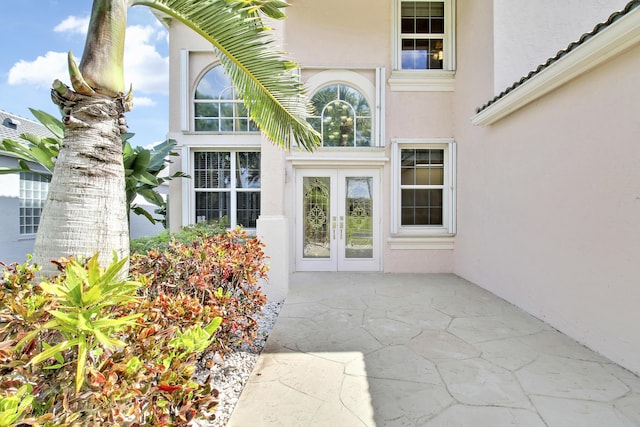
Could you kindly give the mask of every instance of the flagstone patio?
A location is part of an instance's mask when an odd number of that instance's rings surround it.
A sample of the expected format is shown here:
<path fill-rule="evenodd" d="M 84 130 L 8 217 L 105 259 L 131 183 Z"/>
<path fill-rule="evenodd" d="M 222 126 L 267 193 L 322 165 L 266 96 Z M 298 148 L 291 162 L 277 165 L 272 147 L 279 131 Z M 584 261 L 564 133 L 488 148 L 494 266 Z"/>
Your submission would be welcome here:
<path fill-rule="evenodd" d="M 291 289 L 265 348 L 227 426 L 262 426 L 471 426 L 475 427 L 518 426 L 640 426 L 640 378 L 576 342 L 541 321 L 477 286 L 454 275 L 426 275 L 363 273 L 297 273 L 292 276 Z"/>

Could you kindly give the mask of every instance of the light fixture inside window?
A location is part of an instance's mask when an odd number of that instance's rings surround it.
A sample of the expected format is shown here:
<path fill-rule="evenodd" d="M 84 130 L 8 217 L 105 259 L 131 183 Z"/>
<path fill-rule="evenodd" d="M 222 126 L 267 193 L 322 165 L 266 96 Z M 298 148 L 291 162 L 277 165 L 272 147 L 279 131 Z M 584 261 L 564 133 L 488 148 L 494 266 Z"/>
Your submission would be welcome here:
<path fill-rule="evenodd" d="M 443 51 L 441 50 L 434 52 L 433 57 L 434 60 L 443 60 Z"/>

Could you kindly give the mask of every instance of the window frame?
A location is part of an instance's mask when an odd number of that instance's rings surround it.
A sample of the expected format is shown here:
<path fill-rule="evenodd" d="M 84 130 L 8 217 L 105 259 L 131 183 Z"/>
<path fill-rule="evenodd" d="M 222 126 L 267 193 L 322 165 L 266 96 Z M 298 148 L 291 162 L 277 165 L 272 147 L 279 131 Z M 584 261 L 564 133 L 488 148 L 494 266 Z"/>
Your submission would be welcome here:
<path fill-rule="evenodd" d="M 354 149 L 361 148 L 370 148 L 375 146 L 376 141 L 375 132 L 376 134 L 375 123 L 374 110 L 366 94 L 362 92 L 359 88 L 347 83 L 341 82 L 330 82 L 316 89 L 314 93 L 309 97 L 313 103 L 313 98 L 320 92 L 326 89 L 335 87 L 335 90 L 340 94 L 340 87 L 344 87 L 355 91 L 366 101 L 368 110 L 368 116 L 359 115 L 354 105 L 348 102 L 348 100 L 338 98 L 324 105 L 323 111 L 316 111 L 317 114 L 309 117 L 308 120 L 313 119 L 320 121 L 321 145 L 318 147 L 323 149 L 342 148 Z M 352 113 L 353 127 L 353 143 L 348 145 L 325 145 L 324 137 L 325 121 L 325 115 L 327 107 L 332 104 L 346 104 Z M 358 130 L 364 129 L 358 124 L 362 120 L 370 120 L 369 133 L 369 145 L 358 145 Z"/>
<path fill-rule="evenodd" d="M 334 84 L 348 86 L 358 91 L 367 100 L 371 113 L 372 126 L 371 131 L 371 145 L 367 147 L 318 147 L 319 151 L 342 151 L 346 150 L 355 152 L 360 151 L 366 151 L 384 146 L 385 134 L 384 122 L 385 112 L 385 88 L 384 81 L 385 71 L 384 67 L 361 68 L 353 70 L 346 68 L 329 68 L 303 67 L 302 72 L 303 78 L 306 70 L 313 73 L 305 82 L 305 87 L 310 99 L 321 89 Z M 371 73 L 374 80 L 370 80 L 361 73 Z"/>
<path fill-rule="evenodd" d="M 237 96 L 237 91 L 232 82 L 229 80 L 230 85 L 224 88 L 221 93 L 231 91 L 232 97 L 228 99 L 222 98 L 215 99 L 197 98 L 196 96 L 199 85 L 207 75 L 215 69 L 223 66 L 218 61 L 205 68 L 195 80 L 190 99 L 191 109 L 191 126 L 195 134 L 224 134 L 239 135 L 246 134 L 250 135 L 255 134 L 260 134 L 260 130 L 256 126 L 251 120 L 246 106 L 241 98 Z M 218 120 L 218 130 L 198 130 L 197 124 L 199 120 L 206 120 L 206 118 L 200 118 L 196 116 L 197 105 L 204 105 L 207 104 L 214 104 L 218 105 L 218 115 L 216 119 L 213 115 L 210 119 Z M 221 104 L 238 105 L 245 109 L 246 115 L 230 116 L 220 116 Z M 223 120 L 234 120 L 234 129 L 236 120 L 247 120 L 247 130 L 221 130 Z"/>
<path fill-rule="evenodd" d="M 198 222 L 196 215 L 196 193 L 229 193 L 229 212 L 227 229 L 234 229 L 238 225 L 238 212 L 237 195 L 240 193 L 258 193 L 260 198 L 258 218 L 260 215 L 262 200 L 262 154 L 260 148 L 244 147 L 236 147 L 232 148 L 224 147 L 204 147 L 190 150 L 190 166 L 189 168 L 191 175 L 195 177 L 195 159 L 196 153 L 230 153 L 230 186 L 227 188 L 197 188 L 195 178 L 190 180 L 189 191 L 190 197 L 189 212 L 187 219 L 187 223 L 194 224 Z M 246 187 L 248 188 L 237 187 L 236 177 L 237 167 L 237 162 L 236 153 L 246 153 L 248 152 L 260 154 L 260 187 Z M 248 226 L 243 224 L 243 228 L 249 232 L 255 232 L 256 228 Z"/>
<path fill-rule="evenodd" d="M 450 237 L 456 234 L 456 145 L 454 139 L 444 138 L 436 138 L 432 139 L 392 139 L 392 185 L 391 198 L 392 202 L 391 213 L 391 237 Z M 444 181 L 442 186 L 443 194 L 443 200 L 442 225 L 420 226 L 403 226 L 401 222 L 402 214 L 402 201 L 401 166 L 403 149 L 439 149 L 444 151 Z"/>
<path fill-rule="evenodd" d="M 456 0 L 393 0 L 392 27 L 392 71 L 389 83 L 392 91 L 453 91 L 455 83 L 454 79 L 456 66 L 456 43 L 455 32 L 456 28 L 455 15 Z M 401 21 L 402 17 L 401 10 L 403 1 L 422 2 L 436 1 L 444 4 L 444 15 L 445 21 L 443 39 L 443 69 L 402 69 L 402 44 Z"/>
<path fill-rule="evenodd" d="M 19 172 L 19 236 L 28 236 L 36 234 L 40 223 L 40 220 L 49 189 L 51 177 L 42 174 L 31 172 Z M 26 189 L 26 182 L 38 182 L 37 189 L 32 183 L 30 188 Z M 38 214 L 34 216 L 33 212 L 34 208 L 38 210 Z M 36 191 L 42 197 L 33 197 Z M 29 208 L 32 210 L 30 215 L 25 214 Z M 27 190 L 31 193 L 31 197 L 27 197 Z M 30 204 L 33 206 L 26 206 Z"/>

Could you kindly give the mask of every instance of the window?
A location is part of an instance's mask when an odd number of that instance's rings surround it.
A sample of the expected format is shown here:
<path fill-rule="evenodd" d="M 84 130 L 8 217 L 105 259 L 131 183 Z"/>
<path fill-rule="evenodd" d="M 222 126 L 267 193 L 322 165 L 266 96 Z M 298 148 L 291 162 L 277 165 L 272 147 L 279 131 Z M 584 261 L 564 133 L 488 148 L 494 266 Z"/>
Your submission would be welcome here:
<path fill-rule="evenodd" d="M 425 236 L 443 234 L 454 234 L 455 194 L 455 146 L 452 140 L 403 140 L 393 142 L 394 146 L 393 154 L 394 158 L 394 209 L 393 234 L 400 235 L 421 235 Z"/>
<path fill-rule="evenodd" d="M 394 0 L 393 72 L 389 81 L 392 90 L 417 91 L 450 91 L 454 89 L 453 74 L 455 67 L 455 31 L 454 20 L 455 0 Z"/>
<path fill-rule="evenodd" d="M 401 149 L 401 170 L 400 174 L 401 188 L 401 226 L 443 226 L 444 159 L 444 149 L 428 149 L 412 148 L 410 149 Z"/>
<path fill-rule="evenodd" d="M 195 222 L 212 221 L 221 221 L 226 218 L 227 225 L 233 228 L 240 225 L 248 229 L 256 228 L 256 221 L 260 213 L 260 152 L 244 151 L 204 152 L 194 152 L 194 163 L 193 178 L 195 194 Z"/>
<path fill-rule="evenodd" d="M 401 33 L 400 61 L 402 69 L 418 70 L 433 69 L 443 69 L 444 45 L 445 21 L 443 1 L 401 1 L 400 23 Z"/>
<path fill-rule="evenodd" d="M 20 172 L 20 234 L 32 234 L 37 232 L 43 207 L 47 196 L 50 181 L 50 177 L 30 172 Z"/>
<path fill-rule="evenodd" d="M 313 96 L 311 101 L 315 109 L 315 116 L 311 116 L 308 120 L 312 125 L 322 136 L 322 147 L 372 147 L 372 113 L 368 102 L 364 95 L 353 87 L 343 84 L 331 84 L 320 89 Z"/>
<path fill-rule="evenodd" d="M 196 132 L 229 132 L 234 133 L 259 132 L 258 128 L 249 118 L 249 114 L 242 100 L 238 98 L 237 93 L 230 80 L 226 75 L 222 67 L 218 65 L 208 71 L 198 83 L 194 98 L 194 127 Z"/>

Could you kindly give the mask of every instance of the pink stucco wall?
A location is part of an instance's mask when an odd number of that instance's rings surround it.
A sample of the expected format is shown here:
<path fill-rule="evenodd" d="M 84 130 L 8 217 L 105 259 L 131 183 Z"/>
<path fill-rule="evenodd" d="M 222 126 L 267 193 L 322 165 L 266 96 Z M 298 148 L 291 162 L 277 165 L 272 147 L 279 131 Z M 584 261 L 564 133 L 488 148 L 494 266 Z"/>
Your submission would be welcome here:
<path fill-rule="evenodd" d="M 474 127 L 467 119 L 456 122 L 456 137 L 459 144 L 458 182 L 459 186 L 458 234 L 456 242 L 454 272 L 505 298 L 611 359 L 636 372 L 640 372 L 640 340 L 637 333 L 640 320 L 640 260 L 640 122 L 637 117 L 640 88 L 634 77 L 640 66 L 640 47 L 636 47 L 505 118 L 488 127 Z M 473 68 L 460 64 L 457 80 L 462 86 L 456 97 L 456 117 L 471 116 L 479 94 L 488 92 L 470 74 L 490 72 L 491 64 L 477 57 Z M 462 38 L 459 42 L 460 58 L 470 57 L 478 42 Z M 490 17 L 485 16 L 482 25 L 490 25 Z"/>
<path fill-rule="evenodd" d="M 391 3 L 387 0 L 346 0 L 294 0 L 286 11 L 287 17 L 285 24 L 285 50 L 300 64 L 308 66 L 343 66 L 351 64 L 363 67 L 384 65 L 390 61 L 389 51 L 390 47 L 391 22 L 389 18 L 391 11 Z"/>
<path fill-rule="evenodd" d="M 458 147 L 457 172 L 457 232 L 453 250 L 393 249 L 388 245 L 390 209 L 390 163 L 383 165 L 383 265 L 386 272 L 453 272 L 499 295 L 624 366 L 640 373 L 640 342 L 637 331 L 640 320 L 640 159 L 638 107 L 640 88 L 634 77 L 640 67 L 640 46 L 629 51 L 488 127 L 473 126 L 471 120 L 477 108 L 502 89 L 493 85 L 506 56 L 495 55 L 494 5 L 509 2 L 488 0 L 457 0 L 457 42 L 455 92 L 393 92 L 386 86 L 385 155 L 389 159 L 392 138 L 454 138 Z M 285 49 L 304 67 L 340 67 L 356 69 L 385 67 L 387 80 L 391 71 L 391 2 L 387 0 L 293 0 L 283 27 Z M 178 25 L 172 27 L 171 90 L 171 135 L 185 143 L 196 136 L 181 134 L 179 115 L 179 48 L 207 47 Z M 284 192 L 265 205 L 265 214 L 288 216 L 293 212 L 291 170 L 282 153 L 269 153 L 274 173 L 264 175 L 264 188 L 279 189 L 285 180 Z M 180 203 L 171 203 L 172 222 L 181 222 Z M 173 200 L 181 200 L 181 190 L 174 180 L 171 192 Z"/>
<path fill-rule="evenodd" d="M 605 21 L 611 13 L 623 9 L 629 0 L 561 0 L 494 0 L 494 48 L 496 65 L 494 78 L 496 94 L 542 63 L 586 32 L 591 31 L 596 24 Z"/>
<path fill-rule="evenodd" d="M 372 67 L 385 67 L 385 82 L 392 72 L 391 64 L 392 2 L 388 0 L 326 0 L 321 2 L 313 0 L 293 0 L 287 12 L 288 17 L 284 24 L 285 36 L 285 49 L 303 68 L 303 78 L 310 78 L 318 70 L 305 70 L 305 67 L 322 67 L 352 69 L 375 83 Z M 390 147 L 392 138 L 452 138 L 454 134 L 453 123 L 453 92 L 395 92 L 385 83 L 386 113 L 384 120 L 386 134 L 384 142 L 386 157 L 390 159 Z M 393 249 L 386 243 L 390 232 L 391 203 L 389 191 L 391 187 L 390 164 L 383 166 L 383 187 L 382 240 L 383 268 L 385 272 L 452 272 L 453 250 L 416 249 L 406 250 Z"/>

